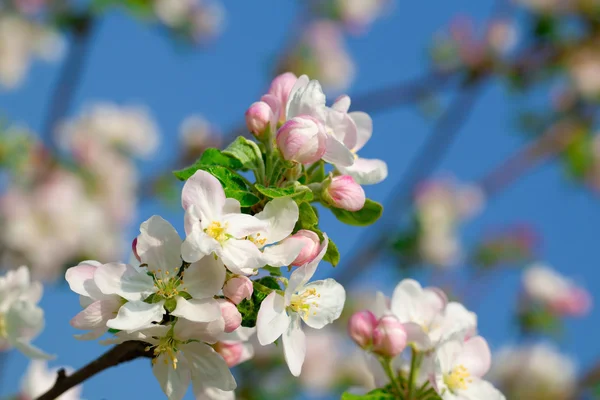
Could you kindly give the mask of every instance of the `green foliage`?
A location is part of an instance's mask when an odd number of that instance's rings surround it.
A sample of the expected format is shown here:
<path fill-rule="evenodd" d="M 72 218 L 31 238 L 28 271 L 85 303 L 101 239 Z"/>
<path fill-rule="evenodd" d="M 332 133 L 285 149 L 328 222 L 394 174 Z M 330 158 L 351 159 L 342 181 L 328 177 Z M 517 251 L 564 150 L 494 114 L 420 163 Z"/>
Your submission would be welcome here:
<path fill-rule="evenodd" d="M 171 313 L 176 309 L 177 305 L 177 300 L 174 298 L 171 298 L 167 299 L 164 305 L 164 306 L 169 313 Z"/>
<path fill-rule="evenodd" d="M 219 150 L 214 148 L 210 148 L 205 150 L 201 156 L 193 165 L 178 171 L 173 171 L 174 174 L 179 180 L 184 181 L 190 178 L 198 170 L 213 166 L 219 166 L 234 170 L 240 169 L 243 165 L 241 161 L 226 154 L 224 154 Z"/>
<path fill-rule="evenodd" d="M 332 264 L 334 267 L 339 263 L 340 259 L 340 254 L 338 249 L 336 245 L 331 238 L 329 238 L 328 247 L 323 259 L 328 262 Z"/>
<path fill-rule="evenodd" d="M 250 300 L 245 299 L 238 304 L 238 310 L 242 316 L 242 326 L 247 327 L 252 327 L 256 326 L 257 315 L 263 300 L 274 290 L 280 290 L 281 288 L 277 279 L 268 275 L 253 282 L 253 293 Z"/>
<path fill-rule="evenodd" d="M 316 227 L 319 221 L 317 213 L 315 208 L 309 204 L 304 202 L 299 205 L 299 217 L 295 227 L 295 232 L 302 229 L 311 230 L 315 230 L 312 228 Z"/>
<path fill-rule="evenodd" d="M 360 395 L 348 393 L 343 393 L 341 399 L 342 400 L 395 400 L 399 398 L 397 396 L 387 389 L 376 389 L 366 394 Z"/>
<path fill-rule="evenodd" d="M 313 195 L 311 190 L 307 187 L 302 185 L 285 187 L 286 188 L 272 187 L 266 187 L 257 183 L 255 186 L 256 190 L 262 194 L 266 197 L 271 199 L 283 197 L 291 197 L 299 203 L 304 202 L 308 202 L 313 200 Z"/>
<path fill-rule="evenodd" d="M 580 131 L 575 134 L 563 153 L 567 173 L 574 178 L 581 179 L 588 175 L 594 164 L 593 145 L 591 135 L 589 135 L 587 131 Z"/>
<path fill-rule="evenodd" d="M 277 267 L 269 266 L 267 266 L 262 268 L 262 269 L 267 271 L 272 276 L 277 276 L 275 277 L 282 276 L 281 268 Z"/>
<path fill-rule="evenodd" d="M 257 144 L 241 136 L 239 136 L 236 140 L 229 145 L 222 153 L 229 156 L 238 161 L 239 161 L 243 170 L 254 170 L 260 168 L 263 162 L 260 150 Z"/>
<path fill-rule="evenodd" d="M 360 226 L 365 226 L 370 225 L 377 221 L 381 216 L 383 211 L 383 207 L 380 203 L 367 199 L 364 206 L 361 210 L 354 212 L 349 211 L 333 207 L 330 208 L 338 220 L 349 225 Z"/>

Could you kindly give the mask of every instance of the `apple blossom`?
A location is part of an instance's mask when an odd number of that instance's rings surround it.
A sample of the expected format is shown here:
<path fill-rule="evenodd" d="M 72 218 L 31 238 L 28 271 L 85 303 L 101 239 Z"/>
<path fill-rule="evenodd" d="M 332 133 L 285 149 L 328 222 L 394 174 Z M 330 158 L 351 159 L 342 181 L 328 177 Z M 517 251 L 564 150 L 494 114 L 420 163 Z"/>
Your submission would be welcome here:
<path fill-rule="evenodd" d="M 0 350 L 6 350 L 14 348 L 31 358 L 49 359 L 53 358 L 30 343 L 44 329 L 44 312 L 37 304 L 41 298 L 43 289 L 42 285 L 38 282 L 32 282 L 27 267 L 22 266 L 15 270 L 9 271 L 4 276 L 0 276 Z"/>
<path fill-rule="evenodd" d="M 308 263 L 312 261 L 318 255 L 320 248 L 320 241 L 319 237 L 315 232 L 308 230 L 301 229 L 297 232 L 288 239 L 285 240 L 300 240 L 302 243 L 302 249 L 300 253 L 291 263 L 292 266 L 300 266 Z"/>
<path fill-rule="evenodd" d="M 316 162 L 322 158 L 326 151 L 327 134 L 323 125 L 316 119 L 307 115 L 301 115 L 290 119 L 278 130 L 276 138 L 278 147 L 285 159 L 303 164 L 311 164 Z"/>
<path fill-rule="evenodd" d="M 348 335 L 362 348 L 366 348 L 372 344 L 373 340 L 373 333 L 377 325 L 377 319 L 369 310 L 363 310 L 353 314 L 349 320 L 348 325 Z"/>
<path fill-rule="evenodd" d="M 224 333 L 218 337 L 219 341 L 213 346 L 218 353 L 222 356 L 230 368 L 240 364 L 250 359 L 254 356 L 254 350 L 253 346 L 249 341 L 250 337 L 254 334 L 256 330 L 255 328 L 240 327 L 230 333 Z"/>
<path fill-rule="evenodd" d="M 392 315 L 386 315 L 379 320 L 373 332 L 373 352 L 386 357 L 392 358 L 397 356 L 403 351 L 407 344 L 407 333 L 404 327 L 396 317 Z"/>
<path fill-rule="evenodd" d="M 491 361 L 491 355 L 486 340 L 478 336 L 465 341 L 450 340 L 440 345 L 435 351 L 435 370 L 432 382 L 438 394 L 445 400 L 464 400 L 477 399 L 494 400 L 506 399 L 503 395 L 489 383 L 481 378 L 486 374 L 490 367 Z"/>
<path fill-rule="evenodd" d="M 263 101 L 259 101 L 252 104 L 248 109 L 245 114 L 246 124 L 248 130 L 258 137 L 262 136 L 270 125 L 270 121 L 272 120 L 274 111 L 271 108 L 271 106 Z"/>
<path fill-rule="evenodd" d="M 227 280 L 223 288 L 223 292 L 224 296 L 228 298 L 231 302 L 235 304 L 239 304 L 243 299 L 250 299 L 252 295 L 253 291 L 253 285 L 251 280 L 245 276 L 236 276 Z"/>
<path fill-rule="evenodd" d="M 262 301 L 257 318 L 257 334 L 259 342 L 263 346 L 272 343 L 282 335 L 285 359 L 291 372 L 294 376 L 300 375 L 306 352 L 306 346 L 305 335 L 301 329 L 301 319 L 311 328 L 319 329 L 339 318 L 345 301 L 345 289 L 331 278 L 307 284 L 315 272 L 318 264 L 324 256 L 328 245 L 328 240 L 325 236 L 319 255 L 311 262 L 298 268 L 293 272 L 283 295 L 273 291 Z"/>
<path fill-rule="evenodd" d="M 57 378 L 57 373 L 60 368 L 55 368 L 49 369 L 46 362 L 41 360 L 33 360 L 30 363 L 26 373 L 21 382 L 21 390 L 18 397 L 19 400 L 34 400 L 43 394 L 53 386 Z M 81 386 L 76 386 L 55 399 L 57 400 L 79 400 L 81 395 L 82 390 Z M 63 369 L 69 374 L 73 372 L 72 368 L 67 367 Z"/>
<path fill-rule="evenodd" d="M 330 183 L 324 185 L 324 189 L 322 195 L 323 199 L 329 204 L 335 207 L 350 211 L 357 211 L 363 208 L 366 198 L 363 188 L 349 175 L 338 176 L 333 177 Z"/>
<path fill-rule="evenodd" d="M 298 78 L 292 72 L 286 72 L 274 78 L 267 93 L 275 97 L 277 106 L 273 109 L 279 111 L 277 118 L 279 122 L 285 122 L 286 118 L 285 111 L 285 105 L 287 104 L 290 93 Z"/>
<path fill-rule="evenodd" d="M 141 225 L 136 248 L 142 263 L 140 267 L 119 263 L 106 264 L 97 268 L 93 278 L 103 294 L 117 294 L 128 301 L 120 307 L 117 316 L 106 323 L 109 328 L 130 331 L 134 331 L 148 326 L 153 322 L 160 322 L 168 311 L 172 316 L 182 317 L 195 322 L 209 322 L 221 318 L 220 306 L 214 297 L 222 288 L 225 278 L 225 270 L 220 262 L 211 257 L 207 257 L 190 265 L 183 272 L 180 251 L 182 241 L 174 228 L 165 220 L 157 216 L 153 216 Z"/>
<path fill-rule="evenodd" d="M 234 273 L 247 275 L 254 273 L 257 268 L 262 267 L 262 254 L 256 245 L 245 237 L 266 229 L 266 224 L 255 217 L 240 213 L 240 204 L 237 200 L 226 198 L 223 188 L 218 180 L 207 172 L 199 170 L 185 182 L 182 194 L 182 205 L 186 212 L 186 230 L 187 236 L 181 248 L 181 255 L 186 262 L 195 262 L 205 255 L 216 254 L 223 262 L 228 269 Z"/>
<path fill-rule="evenodd" d="M 224 323 L 224 329 L 227 334 L 234 331 L 240 327 L 242 320 L 242 316 L 235 305 L 235 304 L 225 299 L 217 299 L 220 309 L 221 315 L 223 319 Z"/>

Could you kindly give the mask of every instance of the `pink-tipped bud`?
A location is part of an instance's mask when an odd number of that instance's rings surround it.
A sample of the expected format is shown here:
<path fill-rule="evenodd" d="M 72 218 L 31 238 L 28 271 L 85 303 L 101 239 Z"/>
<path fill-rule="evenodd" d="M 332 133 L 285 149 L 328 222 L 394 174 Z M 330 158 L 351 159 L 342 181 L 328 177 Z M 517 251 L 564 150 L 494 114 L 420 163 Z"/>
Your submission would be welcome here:
<path fill-rule="evenodd" d="M 213 346 L 216 352 L 220 354 L 230 368 L 236 366 L 241 362 L 244 349 L 243 344 L 239 342 L 218 342 Z"/>
<path fill-rule="evenodd" d="M 566 295 L 558 298 L 550 304 L 550 308 L 559 315 L 578 316 L 583 316 L 589 313 L 592 302 L 590 294 L 584 289 L 575 287 L 570 290 Z"/>
<path fill-rule="evenodd" d="M 220 299 L 219 301 L 221 313 L 225 323 L 225 332 L 228 333 L 232 332 L 238 328 L 241 324 L 242 320 L 242 315 L 238 310 L 235 304 L 229 301 L 224 299 Z"/>
<path fill-rule="evenodd" d="M 140 263 L 141 261 L 141 259 L 137 251 L 137 240 L 138 242 L 137 236 L 132 242 L 132 250 L 135 257 Z"/>
<path fill-rule="evenodd" d="M 315 118 L 308 116 L 299 116 L 293 118 L 285 123 L 278 131 L 276 139 L 278 147 L 286 160 L 294 161 L 304 164 L 311 164 L 319 161 L 326 151 L 326 134 L 324 126 Z"/>
<path fill-rule="evenodd" d="M 391 358 L 396 356 L 402 352 L 406 346 L 407 342 L 407 334 L 405 328 L 395 316 L 384 316 L 379 321 L 373 333 L 373 351 L 380 355 Z"/>
<path fill-rule="evenodd" d="M 263 101 L 259 101 L 252 104 L 248 109 L 245 114 L 245 116 L 247 127 L 255 136 L 260 137 L 265 133 L 269 126 L 273 111 L 269 105 Z"/>
<path fill-rule="evenodd" d="M 312 261 L 319 254 L 320 250 L 320 238 L 315 232 L 307 230 L 300 230 L 295 234 L 288 239 L 293 240 L 298 240 L 302 242 L 303 246 L 301 252 L 291 264 L 293 266 L 301 266 L 306 264 Z"/>
<path fill-rule="evenodd" d="M 350 211 L 357 211 L 363 208 L 366 200 L 366 196 L 362 187 L 349 175 L 341 175 L 333 178 L 331 182 L 325 188 L 322 195 L 324 200 L 335 207 Z"/>
<path fill-rule="evenodd" d="M 253 286 L 252 282 L 248 277 L 244 276 L 237 276 L 228 280 L 225 284 L 223 288 L 223 293 L 229 300 L 235 304 L 239 304 L 244 298 L 248 300 L 251 298 L 253 291 Z"/>
<path fill-rule="evenodd" d="M 373 343 L 373 334 L 378 322 L 376 317 L 368 309 L 354 313 L 351 317 L 348 323 L 348 332 L 351 338 L 362 348 L 367 348 Z"/>
<path fill-rule="evenodd" d="M 282 107 L 281 108 L 280 114 L 278 117 L 279 121 L 285 121 L 285 110 L 289 95 L 291 91 L 297 80 L 297 76 L 290 72 L 286 72 L 274 78 L 272 82 L 268 91 L 268 94 L 275 96 L 279 101 Z"/>

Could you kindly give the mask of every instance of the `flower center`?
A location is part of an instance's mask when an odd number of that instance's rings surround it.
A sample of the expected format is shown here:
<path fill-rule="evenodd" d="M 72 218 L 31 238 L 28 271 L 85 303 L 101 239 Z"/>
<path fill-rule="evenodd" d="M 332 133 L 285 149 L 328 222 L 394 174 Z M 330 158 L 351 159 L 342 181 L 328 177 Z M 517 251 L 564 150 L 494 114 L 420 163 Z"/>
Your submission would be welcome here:
<path fill-rule="evenodd" d="M 290 304 L 288 308 L 292 311 L 303 315 L 304 318 L 308 317 L 310 313 L 311 306 L 319 307 L 318 302 L 314 301 L 322 296 L 316 292 L 315 287 L 310 289 L 305 289 L 302 293 L 296 294 L 292 296 Z M 313 311 L 313 315 L 317 315 L 316 311 Z"/>
<path fill-rule="evenodd" d="M 247 239 L 253 243 L 258 247 L 261 248 L 266 244 L 267 240 L 267 238 L 265 237 L 261 237 L 261 233 L 257 233 L 256 235 L 252 235 L 247 237 Z"/>
<path fill-rule="evenodd" d="M 169 335 L 160 339 L 159 344 L 155 346 L 153 351 L 155 356 L 152 360 L 152 364 L 156 364 L 157 359 L 160 355 L 165 354 L 166 356 L 163 362 L 167 365 L 170 363 L 172 365 L 173 369 L 177 369 L 177 365 L 178 361 L 177 356 L 179 343 L 173 336 Z"/>
<path fill-rule="evenodd" d="M 180 294 L 180 289 L 183 285 L 184 271 L 178 276 L 179 267 L 175 267 L 172 275 L 168 270 L 164 271 L 158 269 L 154 283 L 154 285 L 156 290 L 156 294 L 160 296 L 165 299 L 174 298 Z M 186 289 L 184 286 L 182 289 L 184 292 Z"/>
<path fill-rule="evenodd" d="M 444 382 L 452 392 L 459 390 L 465 390 L 468 388 L 468 384 L 472 382 L 471 375 L 468 371 L 467 368 L 462 365 L 458 365 L 449 373 L 444 376 Z"/>
<path fill-rule="evenodd" d="M 228 224 L 227 223 L 223 224 L 217 221 L 213 221 L 205 230 L 205 234 L 206 233 L 220 243 L 226 242 L 227 238 L 226 232 Z"/>

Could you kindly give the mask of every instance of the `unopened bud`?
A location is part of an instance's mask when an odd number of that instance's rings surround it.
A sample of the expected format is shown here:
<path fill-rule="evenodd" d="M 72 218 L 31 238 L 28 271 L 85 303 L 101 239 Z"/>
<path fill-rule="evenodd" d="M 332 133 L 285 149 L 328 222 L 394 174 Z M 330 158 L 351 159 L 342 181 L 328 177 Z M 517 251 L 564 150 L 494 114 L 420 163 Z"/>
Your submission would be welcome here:
<path fill-rule="evenodd" d="M 245 114 L 245 116 L 247 127 L 255 136 L 260 137 L 265 133 L 269 126 L 273 111 L 269 105 L 263 101 L 259 101 L 252 104 L 248 109 Z"/>
<path fill-rule="evenodd" d="M 405 328 L 396 317 L 388 315 L 381 318 L 378 323 L 373 333 L 373 351 L 380 355 L 391 358 L 396 356 L 402 352 L 406 346 L 407 342 L 407 334 Z"/>
<path fill-rule="evenodd" d="M 362 348 L 366 348 L 372 344 L 374 331 L 377 325 L 377 319 L 368 309 L 354 313 L 351 317 L 348 323 L 348 332 L 350 337 Z"/>
<path fill-rule="evenodd" d="M 215 351 L 220 354 L 230 368 L 234 367 L 240 363 L 244 350 L 243 344 L 239 342 L 219 342 L 214 345 Z"/>
<path fill-rule="evenodd" d="M 241 324 L 242 320 L 242 315 L 238 310 L 235 304 L 225 299 L 220 299 L 219 302 L 221 313 L 225 323 L 225 332 L 228 333 L 232 332 L 238 328 Z"/>
<path fill-rule="evenodd" d="M 285 123 L 279 130 L 276 137 L 277 145 L 283 156 L 286 160 L 295 161 L 302 164 L 311 164 L 320 160 L 326 150 L 326 134 L 324 126 L 315 118 L 308 116 L 299 116 L 293 118 Z"/>
<path fill-rule="evenodd" d="M 298 232 L 290 237 L 290 239 L 302 241 L 303 245 L 301 252 L 291 264 L 293 266 L 301 266 L 306 264 L 312 261 L 319 254 L 320 250 L 320 239 L 318 235 L 314 232 L 309 230 L 299 230 Z"/>
<path fill-rule="evenodd" d="M 281 109 L 280 114 L 277 119 L 282 122 L 285 121 L 285 111 L 287 102 L 291 91 L 297 80 L 297 76 L 290 72 L 286 72 L 274 78 L 272 82 L 268 91 L 268 94 L 275 96 L 281 104 Z"/>
<path fill-rule="evenodd" d="M 253 292 L 253 286 L 252 282 L 248 277 L 242 276 L 237 276 L 228 280 L 225 284 L 223 288 L 223 293 L 229 300 L 235 304 L 238 304 L 244 299 L 250 300 Z"/>
<path fill-rule="evenodd" d="M 331 182 L 325 185 L 325 188 L 322 193 L 322 197 L 326 202 L 335 207 L 350 211 L 357 211 L 363 208 L 366 200 L 366 196 L 362 187 L 349 175 L 343 175 L 332 178 Z"/>

